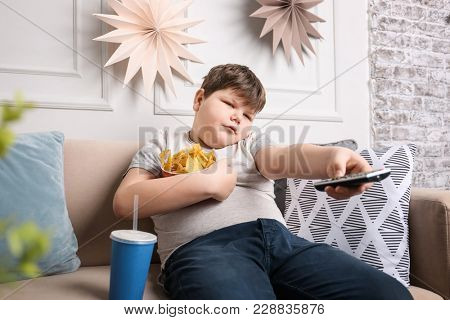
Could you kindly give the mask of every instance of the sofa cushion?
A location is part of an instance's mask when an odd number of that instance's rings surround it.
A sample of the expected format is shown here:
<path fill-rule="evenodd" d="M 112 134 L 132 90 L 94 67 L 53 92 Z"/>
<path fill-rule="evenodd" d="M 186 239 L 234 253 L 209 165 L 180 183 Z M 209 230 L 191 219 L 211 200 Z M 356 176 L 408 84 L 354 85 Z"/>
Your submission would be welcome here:
<path fill-rule="evenodd" d="M 450 299 L 450 190 L 444 190 L 436 188 L 412 188 L 409 215 L 409 238 L 411 261 L 410 276 L 411 284 L 433 291 L 442 296 L 446 299 Z"/>
<path fill-rule="evenodd" d="M 414 145 L 399 145 L 378 153 L 371 149 L 362 150 L 360 154 L 375 168 L 391 168 L 391 174 L 388 178 L 375 184 L 368 190 L 362 194 L 345 200 L 337 200 L 330 197 L 325 193 L 315 190 L 312 180 L 288 179 L 287 186 L 285 218 L 288 227 L 294 234 L 314 242 L 327 243 L 344 251 L 362 260 L 394 277 L 405 285 L 409 285 L 408 215 L 413 165 L 413 160 L 416 149 Z"/>
<path fill-rule="evenodd" d="M 441 296 L 429 290 L 414 286 L 411 286 L 408 288 L 414 299 L 415 300 L 445 300 Z"/>
<path fill-rule="evenodd" d="M 13 300 L 95 300 L 99 299 L 104 300 L 108 299 L 110 266 L 98 266 L 96 267 L 81 267 L 74 273 L 58 275 L 20 281 L 14 283 L 0 284 L 0 299 Z M 157 276 L 160 271 L 160 264 L 152 264 L 150 270 L 143 296 L 143 300 L 166 300 L 169 298 L 164 291 L 157 283 Z M 409 286 L 409 290 L 415 300 L 442 300 L 442 297 L 428 290 L 417 287 Z"/>
<path fill-rule="evenodd" d="M 104 300 L 108 299 L 110 266 L 98 266 L 96 267 L 82 267 L 73 273 L 38 278 L 0 285 L 0 299 L 21 300 Z M 145 300 L 168 299 L 162 288 L 157 283 L 157 276 L 160 271 L 160 264 L 152 264 L 148 276 L 143 298 Z"/>
<path fill-rule="evenodd" d="M 70 140 L 65 141 L 64 150 L 64 170 L 66 199 L 70 218 L 78 240 L 79 246 L 78 256 L 80 257 L 82 266 L 110 265 L 111 243 L 110 234 L 113 230 L 124 229 L 132 229 L 132 220 L 126 220 L 115 217 L 112 206 L 114 194 L 120 184 L 123 174 L 127 168 L 130 160 L 139 148 L 138 142 L 134 141 Z M 154 229 L 152 219 L 148 218 L 139 219 L 138 230 L 154 233 Z M 154 263 L 159 262 L 158 250 L 154 250 L 152 261 Z"/>
<path fill-rule="evenodd" d="M 44 257 L 39 260 L 38 265 L 42 274 L 46 275 L 70 272 L 74 271 L 80 266 L 80 261 L 76 254 L 78 246 L 66 206 L 64 191 L 63 164 L 63 155 L 64 135 L 60 132 L 44 132 L 40 133 L 31 133 L 18 135 L 15 142 L 5 157 L 0 160 L 0 219 L 11 219 L 12 226 L 18 226 L 26 222 L 34 222 L 41 230 L 49 232 L 50 248 Z M 9 251 L 6 239 L 1 239 L 0 244 L 0 254 L 2 258 L 2 265 L 9 269 L 14 268 L 18 261 Z M 25 274 L 17 276 L 21 279 L 26 278 Z"/>

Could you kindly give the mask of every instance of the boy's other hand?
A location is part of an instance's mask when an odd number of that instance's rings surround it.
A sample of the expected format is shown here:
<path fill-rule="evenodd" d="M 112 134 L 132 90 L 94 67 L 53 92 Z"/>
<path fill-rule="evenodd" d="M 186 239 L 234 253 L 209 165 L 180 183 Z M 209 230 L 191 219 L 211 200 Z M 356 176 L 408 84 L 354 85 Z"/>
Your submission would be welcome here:
<path fill-rule="evenodd" d="M 228 158 L 220 160 L 206 170 L 205 169 L 204 173 L 207 178 L 207 182 L 210 187 L 211 198 L 220 201 L 226 200 L 234 189 L 237 181 L 237 174 L 232 164 L 232 159 Z"/>
<path fill-rule="evenodd" d="M 341 177 L 347 174 L 366 172 L 373 170 L 367 161 L 357 153 L 348 149 L 340 147 L 332 147 L 331 154 L 327 166 L 327 173 L 329 178 L 334 178 Z M 348 187 L 340 186 L 334 187 L 328 186 L 325 188 L 325 192 L 332 197 L 339 200 L 346 199 L 362 193 L 371 187 L 374 183 L 366 183 L 355 187 Z"/>

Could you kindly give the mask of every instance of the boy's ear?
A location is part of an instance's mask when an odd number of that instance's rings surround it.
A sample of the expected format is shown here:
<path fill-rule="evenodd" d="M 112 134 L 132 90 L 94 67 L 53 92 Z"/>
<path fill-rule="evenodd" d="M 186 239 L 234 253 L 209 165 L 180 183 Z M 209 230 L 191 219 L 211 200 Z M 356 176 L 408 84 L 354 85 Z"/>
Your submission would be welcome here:
<path fill-rule="evenodd" d="M 194 111 L 198 111 L 204 99 L 204 89 L 202 88 L 198 90 L 197 91 L 194 98 L 193 109 Z"/>

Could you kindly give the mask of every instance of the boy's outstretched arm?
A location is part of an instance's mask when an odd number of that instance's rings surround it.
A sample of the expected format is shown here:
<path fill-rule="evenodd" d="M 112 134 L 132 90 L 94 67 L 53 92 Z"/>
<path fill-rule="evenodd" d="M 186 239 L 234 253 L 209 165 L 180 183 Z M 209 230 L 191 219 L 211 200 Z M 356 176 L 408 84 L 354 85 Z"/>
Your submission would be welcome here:
<path fill-rule="evenodd" d="M 330 147 L 318 146 L 310 144 L 296 144 L 285 146 L 273 146 L 260 149 L 256 154 L 255 159 L 256 165 L 261 174 L 267 178 L 275 180 L 285 178 L 318 179 L 322 179 L 339 177 L 350 173 L 367 172 L 372 170 L 372 168 L 365 159 L 355 152 L 349 149 L 340 147 Z M 355 188 L 338 187 L 336 188 L 328 187 L 324 190 L 331 196 L 337 199 L 344 199 L 354 195 L 362 193 L 370 187 L 373 183 L 367 183 Z"/>

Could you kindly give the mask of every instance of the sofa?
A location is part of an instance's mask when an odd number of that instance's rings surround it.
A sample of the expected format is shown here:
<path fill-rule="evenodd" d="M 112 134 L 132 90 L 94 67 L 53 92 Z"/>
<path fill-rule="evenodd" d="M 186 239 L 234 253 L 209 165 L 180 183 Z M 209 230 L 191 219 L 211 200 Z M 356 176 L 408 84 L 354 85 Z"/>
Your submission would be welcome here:
<path fill-rule="evenodd" d="M 69 140 L 64 143 L 64 187 L 69 215 L 79 244 L 78 255 L 81 261 L 81 267 L 75 272 L 55 275 L 20 281 L 0 285 L 0 298 L 5 299 L 84 299 L 108 299 L 111 241 L 109 237 L 112 230 L 132 228 L 132 220 L 121 220 L 113 215 L 112 202 L 115 191 L 120 183 L 121 177 L 139 146 L 137 142 L 124 141 Z M 450 207 L 450 191 L 413 188 L 410 205 L 409 219 L 410 237 L 411 273 L 410 280 L 412 285 L 409 289 L 415 299 L 448 299 L 450 295 L 450 239 L 449 235 Z M 143 299 L 169 299 L 157 283 L 157 279 L 160 269 L 160 261 L 155 247 Z M 154 233 L 152 219 L 139 219 L 138 229 Z"/>

